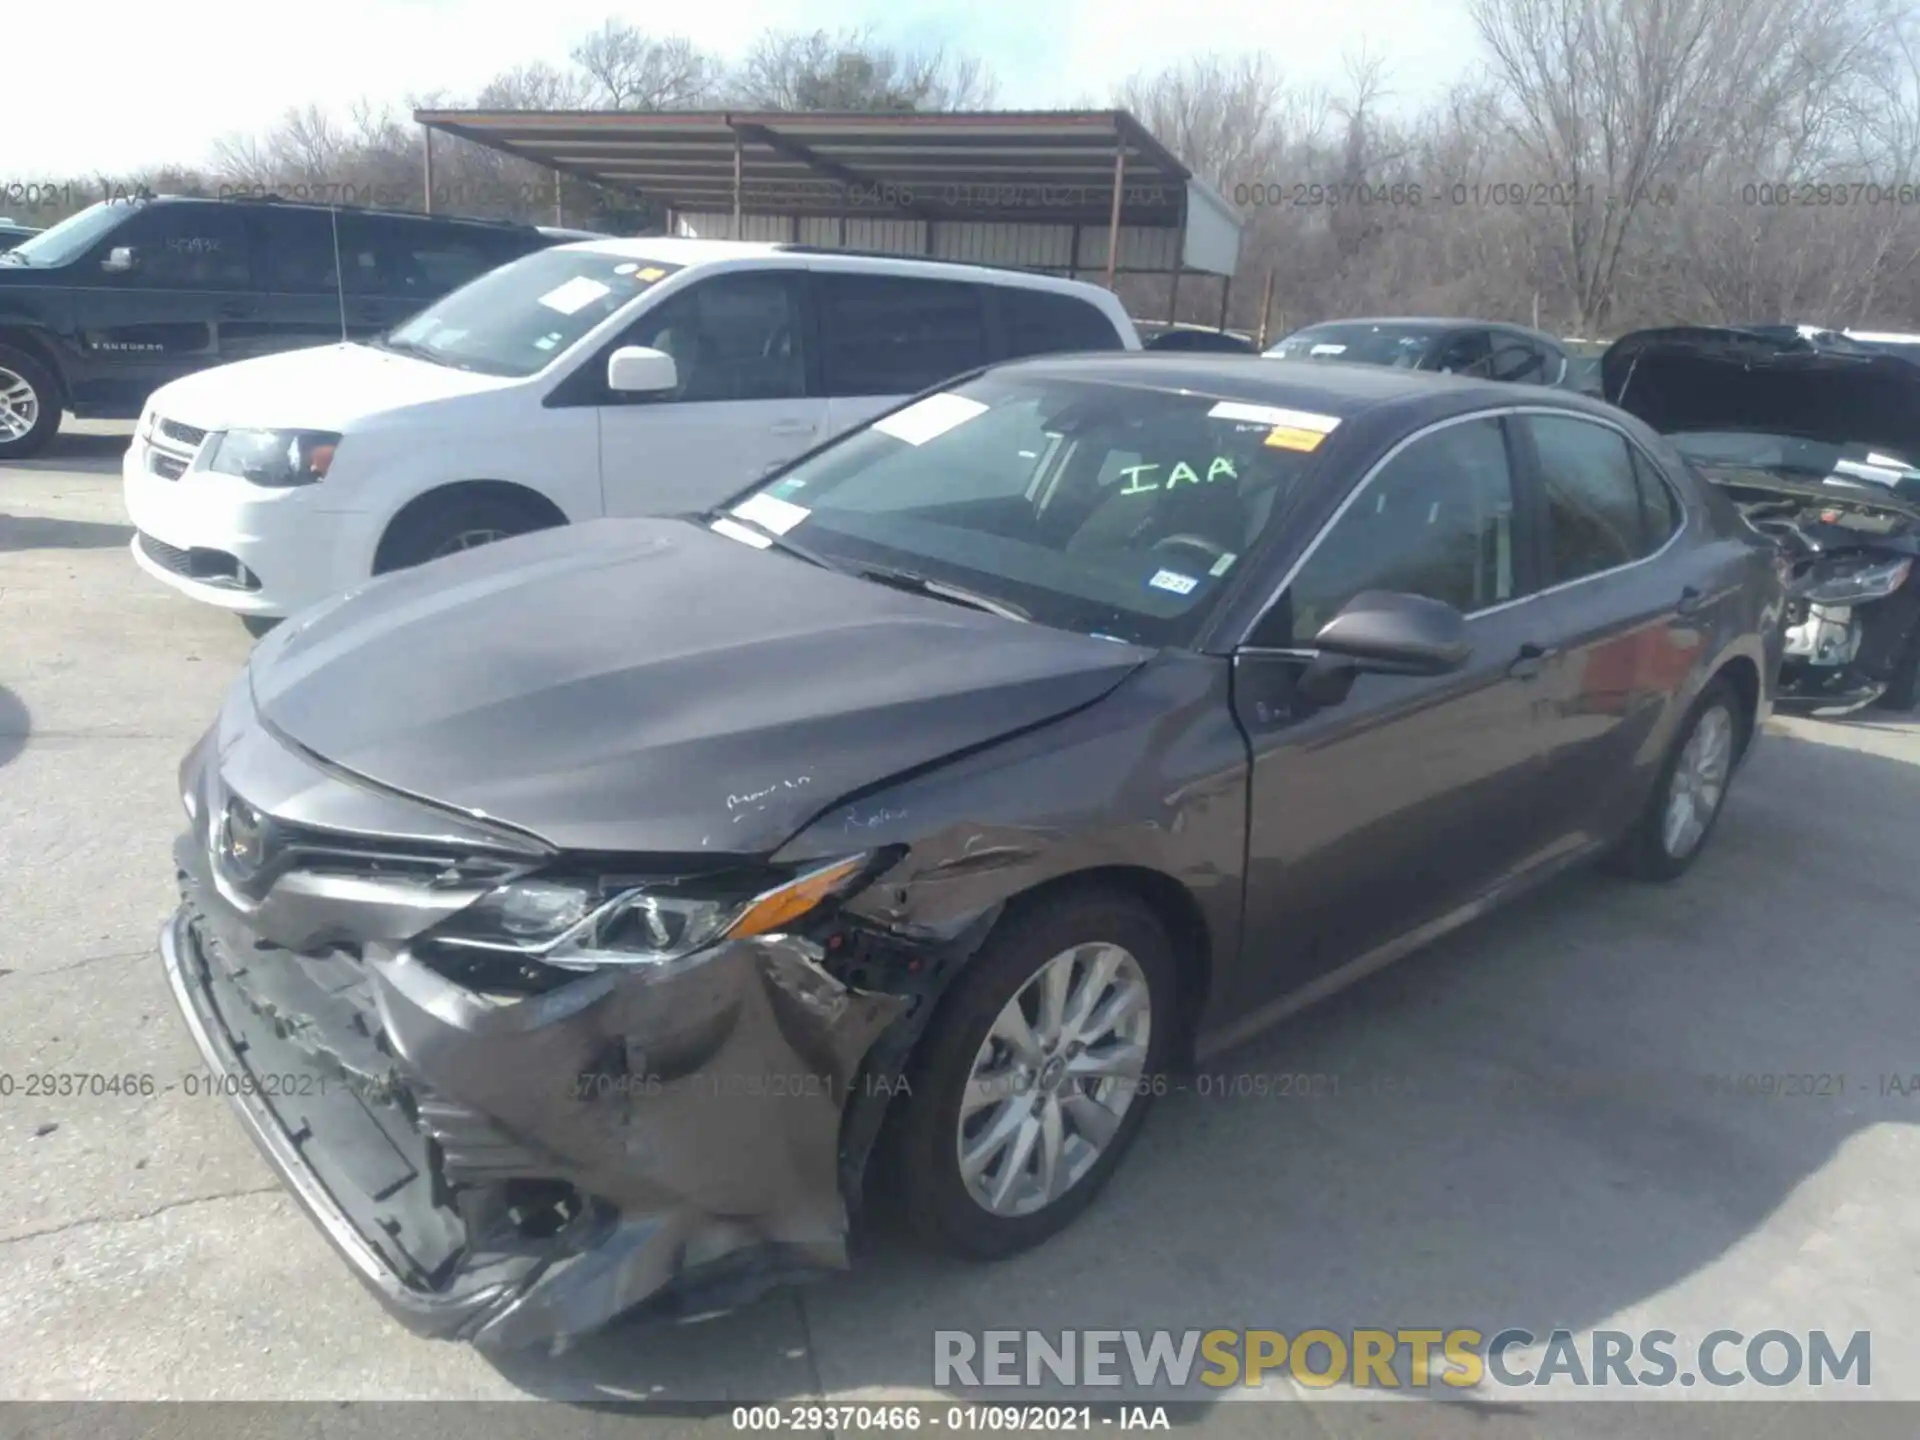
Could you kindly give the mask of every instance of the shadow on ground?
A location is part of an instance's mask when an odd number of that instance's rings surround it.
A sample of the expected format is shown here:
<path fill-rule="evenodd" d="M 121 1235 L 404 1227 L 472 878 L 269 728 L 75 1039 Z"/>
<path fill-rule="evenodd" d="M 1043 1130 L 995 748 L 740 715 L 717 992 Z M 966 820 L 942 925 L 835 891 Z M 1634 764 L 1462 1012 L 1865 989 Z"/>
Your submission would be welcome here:
<path fill-rule="evenodd" d="M 4 767 L 20 754 L 31 734 L 31 716 L 26 706 L 12 690 L 0 684 L 0 767 Z"/>
<path fill-rule="evenodd" d="M 136 533 L 133 527 L 121 524 L 34 516 L 21 516 L 0 512 L 0 553 L 48 549 L 88 549 L 125 547 Z"/>
<path fill-rule="evenodd" d="M 929 1257 L 885 1235 L 845 1274 L 693 1327 L 616 1327 L 564 1354 L 495 1360 L 508 1379 L 533 1394 L 569 1400 L 790 1398 L 885 1387 L 931 1389 L 935 1330 L 1270 1327 L 1291 1335 L 1309 1327 L 1588 1328 L 1652 1302 L 1637 1324 L 1701 1334 L 1771 1305 L 1772 1324 L 1812 1323 L 1778 1281 L 1840 1201 L 1820 1174 L 1861 1131 L 1920 1118 L 1914 1101 L 1882 1095 L 1877 1077 L 1913 1066 L 1912 877 L 1920 766 L 1853 749 L 1841 733 L 1768 735 L 1741 776 L 1710 851 L 1680 884 L 1642 887 L 1590 873 L 1568 877 L 1252 1042 L 1161 1103 L 1100 1202 L 1058 1238 L 1012 1261 L 981 1267 Z M 780 1369 L 772 1394 L 739 1393 L 726 1358 L 765 1353 L 797 1307 L 811 1356 Z M 1766 1099 L 1739 1078 L 1784 1073 L 1846 1076 L 1842 1093 Z M 975 1399 L 1065 1398 L 1069 1391 L 950 1388 Z M 1282 1094 L 1279 1076 L 1325 1076 L 1316 1095 Z M 1805 1189 L 1806 1222 L 1779 1218 L 1783 1203 Z M 1909 1273 L 1911 1255 L 1852 1258 Z M 1073 1399 L 1147 1398 L 1127 1386 Z M 1219 1398 L 1193 1385 L 1152 1398 Z M 1898 1185 L 1867 1203 L 1897 1206 Z"/>
<path fill-rule="evenodd" d="M 0 478 L 10 470 L 39 471 L 77 471 L 96 474 L 113 474 L 119 471 L 130 442 L 130 433 L 108 434 L 68 431 L 55 436 L 45 449 L 32 458 L 0 462 Z M 67 425 L 74 424 L 68 416 Z"/>

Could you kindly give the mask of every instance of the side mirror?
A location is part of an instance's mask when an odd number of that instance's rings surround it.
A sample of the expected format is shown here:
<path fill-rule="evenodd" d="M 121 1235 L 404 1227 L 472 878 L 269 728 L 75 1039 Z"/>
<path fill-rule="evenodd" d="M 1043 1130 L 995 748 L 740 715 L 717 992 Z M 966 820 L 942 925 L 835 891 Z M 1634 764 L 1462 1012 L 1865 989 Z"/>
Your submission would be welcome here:
<path fill-rule="evenodd" d="M 101 263 L 101 269 L 108 273 L 128 273 L 134 270 L 137 265 L 135 248 L 130 246 L 117 246 L 110 249 Z"/>
<path fill-rule="evenodd" d="M 1444 602 L 1404 593 L 1374 590 L 1357 594 L 1319 630 L 1312 644 L 1324 656 L 1347 663 L 1359 670 L 1408 675 L 1441 675 L 1463 668 L 1472 651 L 1463 614 Z"/>
<path fill-rule="evenodd" d="M 676 362 L 672 356 L 660 350 L 642 346 L 624 346 L 615 350 L 608 359 L 607 381 L 609 388 L 616 393 L 648 394 L 669 391 L 678 388 L 679 380 Z"/>

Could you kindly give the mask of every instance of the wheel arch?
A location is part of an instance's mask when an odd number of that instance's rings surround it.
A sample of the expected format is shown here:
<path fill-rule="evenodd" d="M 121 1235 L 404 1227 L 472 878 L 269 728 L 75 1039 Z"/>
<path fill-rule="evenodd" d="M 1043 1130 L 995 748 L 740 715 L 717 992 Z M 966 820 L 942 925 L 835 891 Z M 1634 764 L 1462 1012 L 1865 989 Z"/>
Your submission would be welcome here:
<path fill-rule="evenodd" d="M 571 523 L 573 518 L 549 495 L 524 483 L 488 478 L 471 478 L 440 483 L 411 496 L 388 517 L 375 544 L 372 569 L 377 574 L 391 568 L 392 548 L 405 525 L 436 507 L 464 499 L 479 500 L 484 499 L 513 505 L 539 517 L 547 525 L 556 526 Z"/>
<path fill-rule="evenodd" d="M 1709 677 L 1707 684 L 1723 678 L 1732 686 L 1739 701 L 1740 752 L 1743 756 L 1750 746 L 1758 726 L 1761 691 L 1761 676 L 1758 664 L 1749 655 L 1738 653 L 1726 658 Z"/>

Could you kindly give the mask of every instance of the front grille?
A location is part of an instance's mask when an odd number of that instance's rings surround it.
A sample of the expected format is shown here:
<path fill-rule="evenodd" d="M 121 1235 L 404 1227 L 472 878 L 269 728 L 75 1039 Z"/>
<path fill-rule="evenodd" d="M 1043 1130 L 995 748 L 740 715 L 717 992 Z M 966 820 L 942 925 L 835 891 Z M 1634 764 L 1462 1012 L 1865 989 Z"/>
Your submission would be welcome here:
<path fill-rule="evenodd" d="M 177 480 L 185 473 L 188 467 L 187 459 L 159 449 L 150 447 L 148 453 L 148 467 L 151 473 L 168 480 Z"/>
<path fill-rule="evenodd" d="M 205 584 L 245 591 L 257 591 L 261 585 L 260 579 L 232 554 L 215 549 L 197 547 L 185 550 L 168 544 L 145 532 L 138 532 L 138 541 L 142 552 L 159 567 L 173 574 Z"/>
<path fill-rule="evenodd" d="M 178 422 L 164 419 L 157 419 L 156 426 L 157 431 L 169 439 L 192 448 L 197 448 L 205 439 L 210 432 Z"/>

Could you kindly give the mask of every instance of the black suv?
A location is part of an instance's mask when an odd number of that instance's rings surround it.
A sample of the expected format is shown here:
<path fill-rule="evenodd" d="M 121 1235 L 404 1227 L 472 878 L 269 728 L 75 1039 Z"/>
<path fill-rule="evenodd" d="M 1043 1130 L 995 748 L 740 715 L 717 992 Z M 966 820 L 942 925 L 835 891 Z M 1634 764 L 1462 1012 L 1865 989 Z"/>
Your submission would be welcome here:
<path fill-rule="evenodd" d="M 102 201 L 0 254 L 0 460 L 24 458 L 43 448 L 58 430 L 63 409 L 91 418 L 135 418 L 154 389 L 192 371 L 269 353 L 383 332 L 439 296 L 514 258 L 575 236 L 527 225 L 252 199 L 241 201 L 164 196 L 147 199 Z"/>

